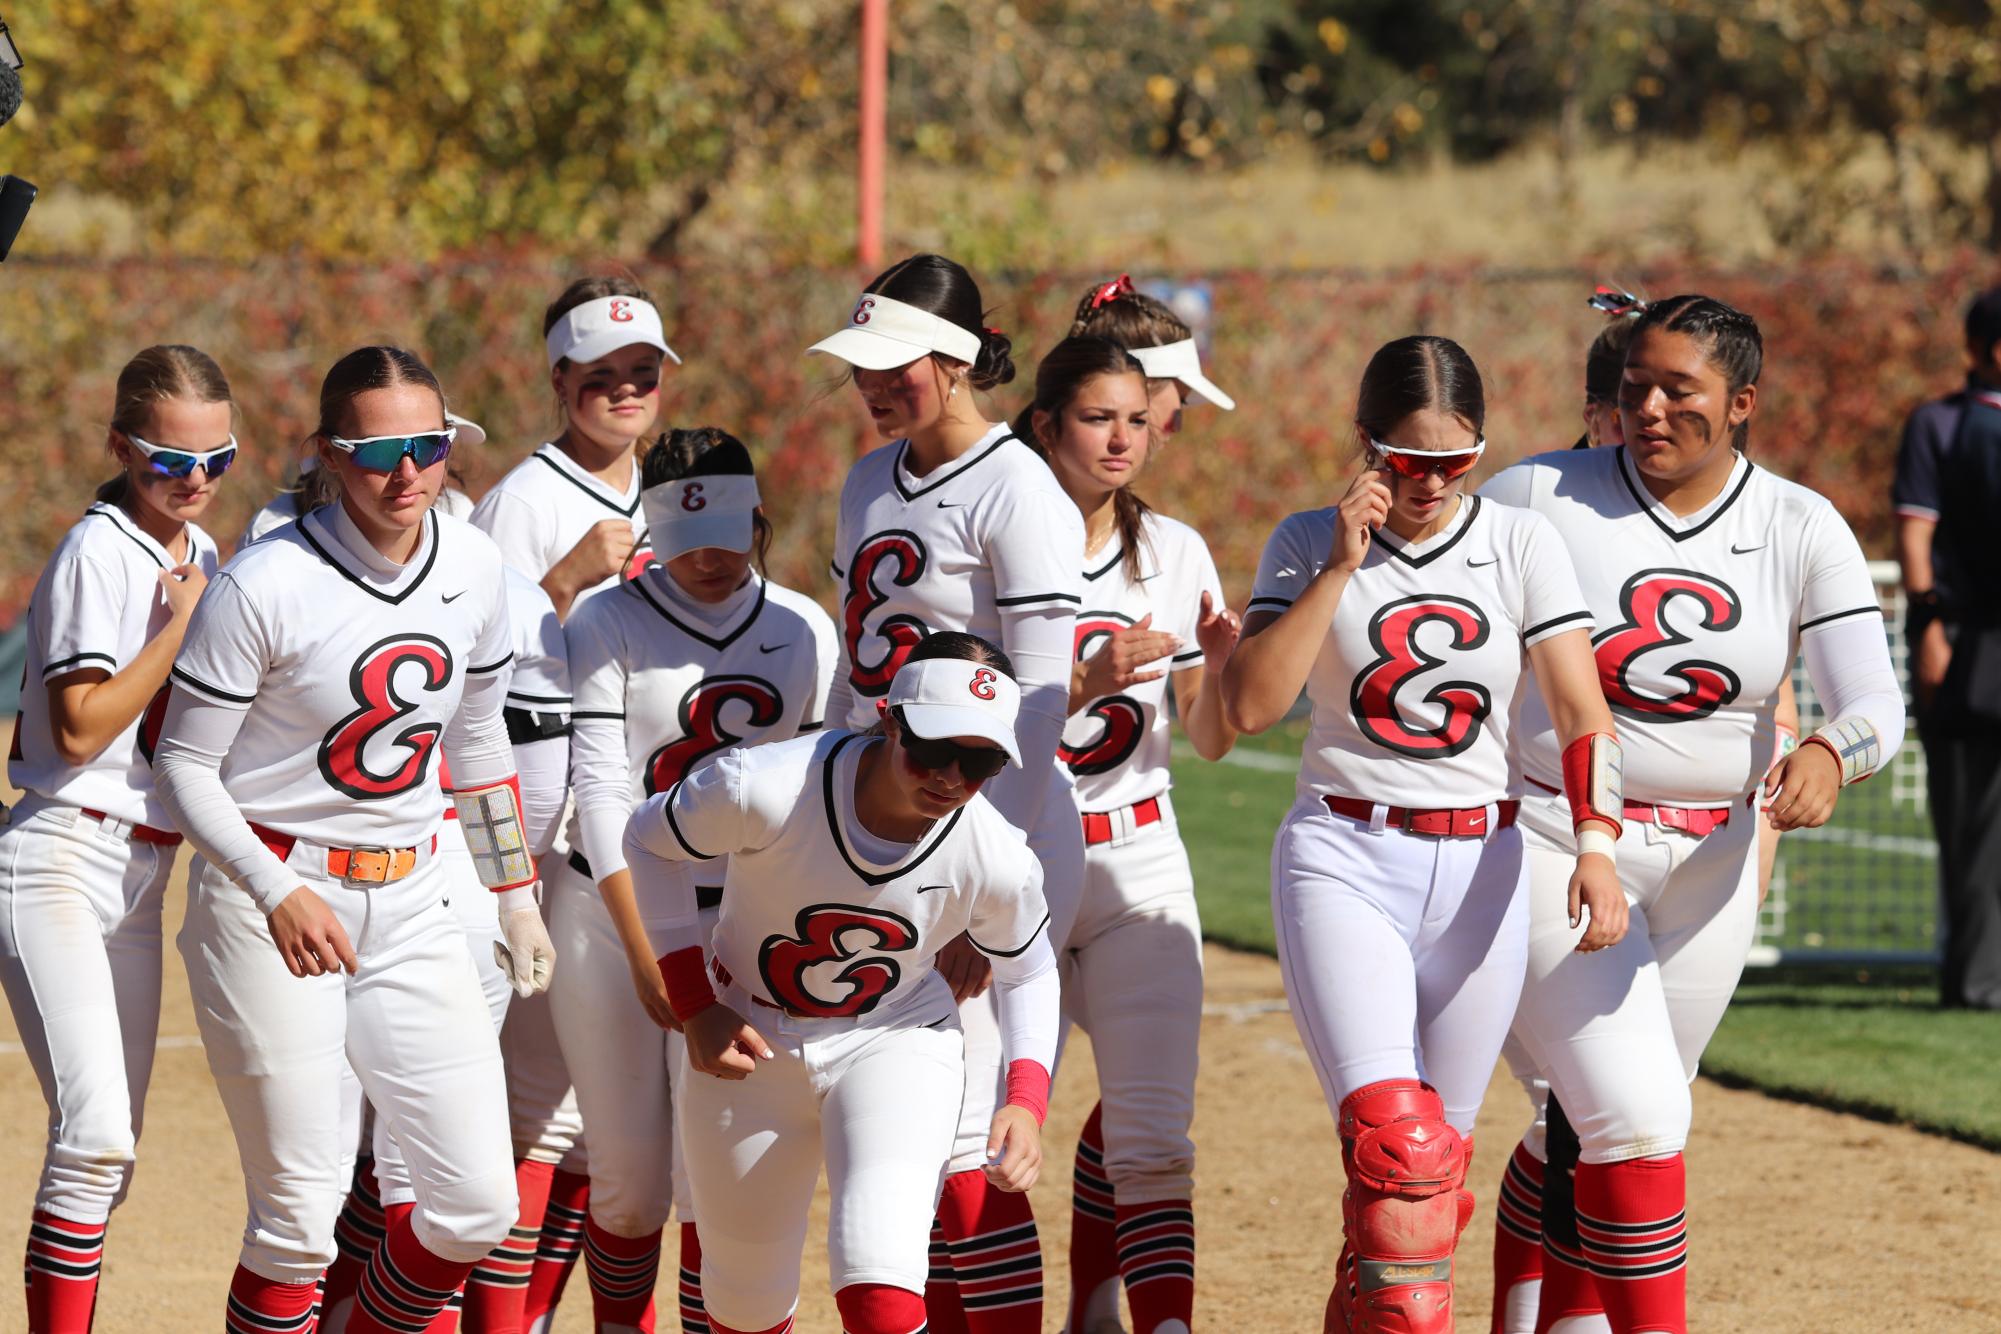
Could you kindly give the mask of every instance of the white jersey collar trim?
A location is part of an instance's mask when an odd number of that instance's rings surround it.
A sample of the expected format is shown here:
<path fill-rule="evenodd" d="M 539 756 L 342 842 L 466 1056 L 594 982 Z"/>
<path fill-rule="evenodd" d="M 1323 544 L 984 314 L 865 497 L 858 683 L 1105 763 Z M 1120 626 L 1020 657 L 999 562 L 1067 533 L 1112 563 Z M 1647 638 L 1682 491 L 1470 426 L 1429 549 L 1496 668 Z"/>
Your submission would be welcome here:
<path fill-rule="evenodd" d="M 555 470 L 564 480 L 580 489 L 600 504 L 628 518 L 638 514 L 641 503 L 640 468 L 636 458 L 628 486 L 623 493 L 615 491 L 582 467 L 553 442 L 545 442 L 530 456 Z"/>
<path fill-rule="evenodd" d="M 1471 527 L 1480 510 L 1482 497 L 1461 490 L 1454 513 L 1444 529 L 1420 542 L 1407 544 L 1388 531 L 1386 526 L 1374 533 L 1373 542 L 1381 547 L 1388 557 L 1414 567 L 1421 567 L 1432 562 L 1459 542 Z"/>
<path fill-rule="evenodd" d="M 911 445 L 907 438 L 897 441 L 892 477 L 897 490 L 906 501 L 921 497 L 969 471 L 994 453 L 1009 441 L 1018 439 L 1009 425 L 1004 422 L 995 425 L 959 457 L 920 477 L 910 472 L 907 466 Z"/>
<path fill-rule="evenodd" d="M 912 845 L 889 845 L 909 848 L 908 854 L 895 863 L 875 863 L 859 855 L 848 834 L 847 824 L 860 825 L 852 806 L 860 755 L 873 743 L 888 744 L 886 739 L 851 733 L 839 738 L 821 760 L 825 813 L 836 848 L 852 872 L 865 883 L 874 887 L 909 873 L 930 857 L 948 838 L 964 816 L 967 808 L 963 805 L 948 818 L 936 824 L 924 840 Z"/>
<path fill-rule="evenodd" d="M 1615 451 L 1620 476 L 1639 507 L 1662 531 L 1678 542 L 1694 537 L 1706 529 L 1728 509 L 1748 484 L 1753 466 L 1743 454 L 1736 455 L 1730 475 L 1717 498 L 1695 513 L 1685 516 L 1677 515 L 1649 491 L 1625 447 L 1620 445 Z"/>
<path fill-rule="evenodd" d="M 86 516 L 95 515 L 107 519 L 126 537 L 137 544 L 163 569 L 171 568 L 177 563 L 161 545 L 141 528 L 118 505 L 101 501 L 92 504 L 86 511 Z M 188 560 L 194 561 L 201 552 L 200 531 L 194 524 L 186 524 L 185 529 L 188 540 Z"/>

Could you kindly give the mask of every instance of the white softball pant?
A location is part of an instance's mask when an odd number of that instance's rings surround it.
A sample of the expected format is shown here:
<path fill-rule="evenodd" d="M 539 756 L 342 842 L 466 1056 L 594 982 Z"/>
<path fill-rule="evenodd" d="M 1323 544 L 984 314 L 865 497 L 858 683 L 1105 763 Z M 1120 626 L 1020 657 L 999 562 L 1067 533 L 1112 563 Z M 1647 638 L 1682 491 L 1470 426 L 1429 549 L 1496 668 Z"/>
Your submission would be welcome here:
<path fill-rule="evenodd" d="M 1439 1091 L 1449 1123 L 1469 1136 L 1521 991 L 1528 921 L 1522 839 L 1518 828 L 1499 829 L 1486 839 L 1416 835 L 1333 814 L 1317 800 L 1301 799 L 1277 831 L 1272 860 L 1272 903 L 1281 970 L 1295 1023 L 1333 1111 L 1354 1090 L 1383 1079 L 1420 1077 Z"/>
<path fill-rule="evenodd" d="M 101 1223 L 123 1199 L 131 1179 L 157 1035 L 162 962 L 161 901 L 176 849 L 127 839 L 115 823 L 108 829 L 71 807 L 51 806 L 31 794 L 11 812 L 11 822 L 0 834 L 0 978 L 25 1050 L 50 1110 L 48 1138 L 34 1206 L 66 1219 Z"/>
<path fill-rule="evenodd" d="M 1189 1199 L 1193 1190 L 1194 1147 L 1188 1133 L 1193 1114 L 1203 983 L 1201 940 L 1192 874 L 1166 795 L 1161 795 L 1162 820 L 1086 850 L 1083 902 L 1062 961 L 1065 1012 L 1091 1039 L 1100 1090 L 1106 1171 L 1122 1204 Z"/>
<path fill-rule="evenodd" d="M 518 1211 L 498 1041 L 458 924 L 445 906 L 441 866 L 429 860 L 401 882 L 350 889 L 295 852 L 292 867 L 339 919 L 360 962 L 359 973 L 293 978 L 273 946 L 265 917 L 248 895 L 198 856 L 191 867 L 189 909 L 178 943 L 187 966 L 197 1019 L 213 1076 L 236 1136 L 250 1204 L 241 1263 L 261 1277 L 281 1282 L 311 1282 L 334 1257 L 333 1226 L 347 1190 L 356 1146 L 340 1094 L 343 1066 L 350 1063 L 376 1116 L 396 1138 L 408 1165 L 417 1207 L 412 1220 L 418 1241 L 442 1260 L 470 1264 L 504 1241 Z"/>
<path fill-rule="evenodd" d="M 1692 1115 L 1688 1085 L 1736 986 L 1754 935 L 1757 914 L 1756 811 L 1739 801 L 1726 825 L 1700 838 L 1648 823 L 1626 821 L 1617 848 L 1619 876 L 1630 906 L 1629 930 L 1620 944 L 1583 956 L 1572 949 L 1582 930 L 1569 927 L 1566 898 L 1573 846 L 1566 799 L 1533 794 L 1521 808 L 1530 870 L 1531 917 L 1528 972 L 1517 1027 L 1578 1135 L 1582 1162 L 1605 1163 L 1672 1154 L 1684 1148 Z"/>
<path fill-rule="evenodd" d="M 813 1194 L 824 1161 L 829 1189 L 828 1258 L 831 1291 L 859 1283 L 880 1283 L 922 1294 L 929 1268 L 929 1240 L 963 1085 L 963 1057 L 956 1010 L 942 976 L 932 973 L 917 994 L 890 1015 L 804 1020 L 751 1002 L 740 986 L 725 987 L 723 997 L 765 1037 L 776 1056 L 741 1082 L 692 1074 L 683 1097 L 688 1169 L 701 1228 L 703 1296 L 711 1317 L 734 1329 L 768 1329 L 783 1321 L 798 1303 L 801 1260 Z"/>

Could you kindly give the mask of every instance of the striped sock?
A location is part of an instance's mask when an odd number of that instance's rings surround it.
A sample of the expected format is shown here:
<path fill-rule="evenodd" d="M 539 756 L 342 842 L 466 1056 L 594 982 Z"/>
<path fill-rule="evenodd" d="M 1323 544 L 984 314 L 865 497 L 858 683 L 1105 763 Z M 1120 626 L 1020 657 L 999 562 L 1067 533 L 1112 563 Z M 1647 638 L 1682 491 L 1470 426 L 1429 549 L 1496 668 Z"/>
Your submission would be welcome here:
<path fill-rule="evenodd" d="M 1576 1171 L 1577 1226 L 1583 1257 L 1596 1282 L 1607 1315 L 1615 1329 L 1685 1334 L 1687 1240 L 1684 1160 L 1679 1154 L 1607 1164 L 1581 1164 Z"/>
<path fill-rule="evenodd" d="M 929 1247 L 929 1269 L 924 1297 L 930 1334 L 968 1334 L 964 1308 L 960 1300 L 956 1276 L 953 1270 L 949 1244 L 939 1223 L 934 1218 Z"/>
<path fill-rule="evenodd" d="M 106 1221 L 78 1222 L 36 1208 L 32 1214 L 25 1258 L 28 1328 L 36 1334 L 85 1334 L 90 1329 L 99 1281 Z"/>
<path fill-rule="evenodd" d="M 570 1275 L 581 1253 L 588 1206 L 589 1178 L 584 1174 L 566 1172 L 558 1168 L 552 1175 L 547 1204 L 523 1310 L 523 1329 L 534 1330 L 539 1320 L 546 1330 L 548 1318 L 558 1305 Z"/>
<path fill-rule="evenodd" d="M 344 1319 L 361 1278 L 384 1236 L 385 1224 L 372 1155 L 362 1154 L 357 1160 L 349 1192 L 334 1226 L 337 1255 L 323 1277 L 321 1304 L 328 1316 Z"/>
<path fill-rule="evenodd" d="M 595 1321 L 600 1328 L 634 1328 L 646 1334 L 653 1334 L 655 1323 L 653 1296 L 658 1274 L 662 1234 L 659 1228 L 640 1238 L 622 1237 L 604 1230 L 592 1219 L 586 1219 L 585 1264 L 592 1295 Z"/>
<path fill-rule="evenodd" d="M 701 1290 L 701 1270 L 702 1256 L 697 1224 L 684 1220 L 680 1225 L 680 1247 L 678 1285 L 677 1290 L 682 1334 L 712 1334 Z"/>
<path fill-rule="evenodd" d="M 875 1283 L 862 1283 L 843 1287 L 835 1295 L 844 1334 L 928 1334 L 923 1300 L 916 1293 L 890 1285 Z"/>
<path fill-rule="evenodd" d="M 1094 1107 L 1081 1132 L 1073 1167 L 1072 1227 L 1069 1248 L 1071 1288 L 1068 1328 L 1076 1334 L 1084 1332 L 1090 1317 L 1108 1304 L 1115 1315 L 1119 1266 L 1116 1237 L 1115 1191 L 1103 1167 L 1102 1102 Z"/>
<path fill-rule="evenodd" d="M 1195 1230 L 1191 1202 L 1185 1199 L 1118 1205 L 1116 1230 L 1119 1265 L 1132 1315 L 1135 1334 L 1150 1334 L 1167 1321 L 1180 1321 L 1184 1329 L 1192 1326 L 1195 1266 Z"/>
<path fill-rule="evenodd" d="M 1540 1285 L 1542 1277 L 1542 1208 L 1544 1165 L 1519 1142 L 1505 1171 L 1498 1194 L 1493 1260 L 1494 1292 L 1491 1334 L 1532 1334 L 1536 1290 L 1522 1285 Z"/>
<path fill-rule="evenodd" d="M 319 1285 L 315 1283 L 286 1283 L 262 1278 L 239 1265 L 231 1280 L 225 1315 L 225 1334 L 311 1334 L 319 1304 Z"/>
<path fill-rule="evenodd" d="M 506 1241 L 482 1260 L 474 1269 L 465 1286 L 462 1328 L 468 1334 L 521 1334 L 527 1291 L 554 1173 L 554 1165 L 523 1159 L 516 1163 L 516 1184 L 520 1203 L 518 1217 Z"/>
<path fill-rule="evenodd" d="M 385 1208 L 386 1233 L 357 1289 L 354 1313 L 347 1327 L 348 1334 L 445 1334 L 456 1327 L 456 1316 L 451 1310 L 456 1292 L 473 1268 L 473 1264 L 447 1261 L 429 1252 L 416 1237 L 411 1223 L 414 1205 L 392 1205 Z"/>
<path fill-rule="evenodd" d="M 1041 1251 L 1028 1195 L 1001 1191 L 990 1184 L 982 1171 L 977 1169 L 947 1176 L 937 1216 L 946 1238 L 969 1334 L 1036 1334 L 1040 1330 L 1043 1289 Z"/>

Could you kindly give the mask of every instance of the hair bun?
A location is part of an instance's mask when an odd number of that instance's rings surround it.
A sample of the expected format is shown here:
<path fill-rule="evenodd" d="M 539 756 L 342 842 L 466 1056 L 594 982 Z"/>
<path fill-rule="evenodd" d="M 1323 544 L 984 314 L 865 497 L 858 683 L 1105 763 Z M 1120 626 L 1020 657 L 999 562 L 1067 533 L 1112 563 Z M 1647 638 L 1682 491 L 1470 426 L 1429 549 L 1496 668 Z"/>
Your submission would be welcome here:
<path fill-rule="evenodd" d="M 1011 355 L 1012 343 L 1008 335 L 996 328 L 986 327 L 981 330 L 982 346 L 968 376 L 969 381 L 975 389 L 988 390 L 1010 383 L 1015 377 L 1016 371 Z"/>

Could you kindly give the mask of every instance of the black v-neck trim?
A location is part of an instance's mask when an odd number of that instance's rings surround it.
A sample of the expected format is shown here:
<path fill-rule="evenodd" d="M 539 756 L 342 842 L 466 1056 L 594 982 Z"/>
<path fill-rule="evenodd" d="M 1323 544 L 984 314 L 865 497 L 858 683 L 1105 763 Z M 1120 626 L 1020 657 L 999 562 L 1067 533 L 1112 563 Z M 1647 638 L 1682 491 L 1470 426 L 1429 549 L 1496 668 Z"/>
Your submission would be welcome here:
<path fill-rule="evenodd" d="M 920 498 L 953 480 L 966 474 L 1009 442 L 1020 440 L 1012 430 L 1008 430 L 986 448 L 940 468 L 936 477 L 913 490 L 905 486 L 902 479 L 903 463 L 910 450 L 910 444 L 907 438 L 899 442 L 898 451 L 892 466 L 892 482 L 902 499 L 907 502 Z"/>
<path fill-rule="evenodd" d="M 1725 514 L 1748 485 L 1757 465 L 1744 458 L 1744 471 L 1736 485 L 1701 523 L 1687 529 L 1677 529 L 1665 523 L 1655 511 L 1656 501 L 1635 483 L 1628 467 L 1629 458 L 1625 445 L 1619 445 L 1615 465 L 1620 477 L 1642 512 L 1668 537 L 1678 543 L 1694 537 L 1706 530 Z"/>
<path fill-rule="evenodd" d="M 834 743 L 822 760 L 825 813 L 835 845 L 851 871 L 867 885 L 877 886 L 910 873 L 926 861 L 950 835 L 964 814 L 965 806 L 960 807 L 904 862 L 885 872 L 875 872 L 865 869 L 851 852 L 840 824 L 838 798 L 835 783 L 836 762 L 843 750 L 858 739 L 862 739 L 862 734 L 849 733 Z M 885 737 L 883 744 L 890 744 Z"/>
<path fill-rule="evenodd" d="M 1462 494 L 1462 500 L 1470 507 L 1456 531 L 1434 549 L 1414 558 L 1408 555 L 1402 547 L 1389 541 L 1378 542 L 1390 557 L 1412 568 L 1422 568 L 1444 555 L 1458 544 L 1472 528 L 1481 510 L 1482 496 Z"/>
<path fill-rule="evenodd" d="M 718 651 L 726 649 L 745 633 L 757 620 L 765 606 L 768 582 L 760 579 L 757 596 L 742 620 L 725 637 L 718 639 L 697 628 L 675 614 L 671 607 L 653 594 L 646 586 L 643 576 L 628 582 L 656 612 L 685 634 Z"/>
<path fill-rule="evenodd" d="M 429 549 L 425 562 L 401 591 L 391 594 L 384 592 L 350 569 L 321 543 L 314 535 L 309 524 L 302 518 L 297 524 L 301 537 L 324 561 L 355 586 L 377 599 L 393 605 L 399 605 L 421 586 L 435 565 L 441 544 L 441 533 L 434 513 L 427 511 L 423 517 L 429 529 Z"/>
<path fill-rule="evenodd" d="M 1096 581 L 1116 568 L 1122 563 L 1124 554 L 1122 545 L 1111 554 L 1108 561 L 1100 568 L 1094 571 L 1086 571 L 1084 577 L 1089 581 Z"/>
<path fill-rule="evenodd" d="M 106 519 L 119 534 L 137 546 L 162 569 L 170 568 L 161 558 L 164 548 L 156 550 L 157 544 L 143 534 L 133 531 L 129 517 L 109 502 L 98 502 L 87 509 L 85 518 L 94 516 Z M 198 554 L 198 547 L 190 533 L 188 545 L 191 559 Z"/>
<path fill-rule="evenodd" d="M 530 455 L 550 468 L 560 477 L 606 508 L 629 519 L 640 511 L 641 497 L 636 493 L 630 505 L 610 500 L 602 491 L 595 489 L 544 452 L 554 446 L 545 446 Z"/>

